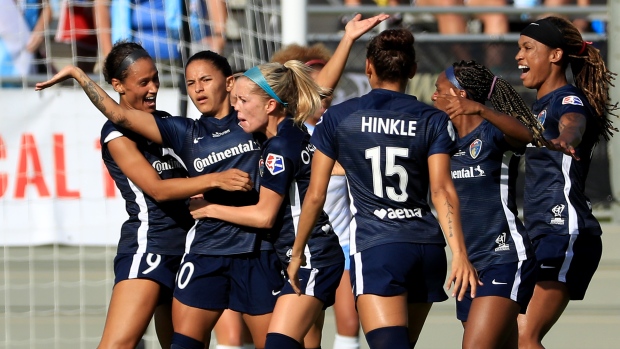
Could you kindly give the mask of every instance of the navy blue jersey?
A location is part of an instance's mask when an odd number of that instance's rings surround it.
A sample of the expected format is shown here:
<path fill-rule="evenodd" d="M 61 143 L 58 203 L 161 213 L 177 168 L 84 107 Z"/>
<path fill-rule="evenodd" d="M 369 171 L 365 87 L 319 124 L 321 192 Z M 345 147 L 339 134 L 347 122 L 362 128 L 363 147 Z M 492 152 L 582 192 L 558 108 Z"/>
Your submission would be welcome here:
<path fill-rule="evenodd" d="M 260 146 L 254 136 L 245 132 L 238 124 L 237 113 L 233 111 L 224 118 L 202 117 L 197 120 L 185 118 L 166 118 L 156 119 L 165 146 L 171 148 L 186 165 L 190 177 L 219 172 L 233 168 L 239 169 L 248 173 L 257 186 L 258 163 L 260 158 Z M 189 233 L 186 247 L 188 252 L 209 255 L 228 255 L 248 253 L 256 250 L 260 241 L 256 234 L 262 234 L 262 230 L 236 225 L 216 219 L 200 219 Z M 215 189 L 204 193 L 205 199 L 210 202 L 230 206 L 240 206 L 253 205 L 258 202 L 258 191 L 254 189 L 248 192 L 231 192 Z"/>
<path fill-rule="evenodd" d="M 164 154 L 162 147 L 146 140 L 145 138 L 108 121 L 104 125 L 101 132 L 102 159 L 126 203 L 126 210 L 129 216 L 128 220 L 123 223 L 118 246 L 118 253 L 149 253 L 175 255 L 182 255 L 184 251 L 184 246 L 187 233 L 194 224 L 194 220 L 189 213 L 187 206 L 187 200 L 180 200 L 157 202 L 145 193 L 123 173 L 113 159 L 108 148 L 108 142 L 120 137 L 126 137 L 135 142 L 139 150 L 159 174 L 162 179 L 179 178 L 187 178 L 187 173 L 180 162 L 172 156 Z M 162 112 L 154 112 L 156 119 L 166 114 Z"/>
<path fill-rule="evenodd" d="M 525 260 L 532 255 L 530 240 L 521 221 L 519 220 L 515 197 L 515 188 L 518 172 L 519 156 L 515 155 L 514 150 L 505 140 L 503 133 L 485 119 L 478 127 L 464 137 L 457 139 L 458 150 L 451 159 L 451 173 L 459 198 L 464 237 L 469 259 L 476 269 L 481 270 L 492 264 L 502 264 Z"/>
<path fill-rule="evenodd" d="M 586 98 L 579 89 L 571 85 L 566 85 L 546 95 L 534 103 L 533 111 L 545 128 L 544 137 L 549 140 L 559 137 L 558 123 L 562 115 L 569 113 L 578 113 L 584 115 L 587 120 L 586 130 L 579 145 L 575 148 L 579 161 L 563 153 L 542 148 L 529 147 L 525 152 L 526 170 L 524 200 L 524 215 L 526 228 L 531 238 L 547 234 L 563 235 L 568 234 L 578 234 L 601 235 L 602 231 L 598 222 L 592 213 L 590 200 L 585 194 L 585 185 L 590 165 L 593 148 L 598 140 L 599 130 L 593 110 Z"/>
<path fill-rule="evenodd" d="M 297 228 L 302 205 L 310 180 L 311 161 L 315 148 L 309 143 L 310 137 L 306 131 L 295 125 L 292 118 L 287 118 L 278 125 L 277 135 L 267 140 L 264 144 L 260 164 L 261 186 L 285 196 L 272 231 L 280 233 L 274 245 L 282 263 L 288 263 L 297 232 Z M 332 265 L 343 262 L 343 254 L 339 241 L 330 224 L 328 216 L 322 211 L 316 224 L 311 233 L 305 252 L 306 264 L 303 268 L 314 268 Z"/>
<path fill-rule="evenodd" d="M 366 95 L 329 108 L 325 113 L 316 128 L 311 139 L 316 148 L 329 157 L 336 160 L 344 167 L 349 185 L 353 217 L 350 227 L 350 248 L 352 254 L 377 245 L 398 242 L 445 244 L 438 222 L 431 212 L 427 200 L 429 185 L 428 157 L 435 154 L 452 154 L 455 146 L 453 126 L 446 114 L 417 100 L 414 96 L 381 89 L 375 89 Z"/>

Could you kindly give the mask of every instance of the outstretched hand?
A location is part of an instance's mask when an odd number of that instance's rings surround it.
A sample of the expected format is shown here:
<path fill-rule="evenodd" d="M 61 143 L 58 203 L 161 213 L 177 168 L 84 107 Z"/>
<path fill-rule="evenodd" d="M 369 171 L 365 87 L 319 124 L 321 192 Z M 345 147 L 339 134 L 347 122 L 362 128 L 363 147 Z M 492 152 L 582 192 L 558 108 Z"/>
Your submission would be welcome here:
<path fill-rule="evenodd" d="M 353 40 L 357 40 L 357 39 L 383 21 L 389 18 L 390 16 L 386 14 L 381 14 L 362 20 L 362 14 L 357 14 L 345 25 L 345 34 Z"/>
<path fill-rule="evenodd" d="M 300 267 L 306 265 L 305 255 L 302 254 L 300 257 L 291 257 L 287 269 L 287 273 L 289 278 L 289 282 L 291 285 L 294 291 L 297 295 L 302 295 L 301 289 L 301 285 L 299 279 L 298 270 L 299 272 Z"/>
<path fill-rule="evenodd" d="M 484 107 L 479 103 L 457 94 L 452 87 L 449 94 L 438 95 L 436 98 L 435 105 L 440 109 L 447 113 L 451 119 L 461 115 L 479 115 Z"/>
<path fill-rule="evenodd" d="M 225 171 L 219 172 L 217 175 L 216 186 L 222 190 L 231 191 L 248 191 L 252 189 L 253 183 L 248 173 L 245 172 L 238 169 L 233 168 Z"/>
<path fill-rule="evenodd" d="M 572 157 L 573 158 L 579 162 L 580 158 L 576 153 L 575 149 L 574 148 L 570 143 L 560 139 L 561 138 L 557 138 L 551 140 L 547 142 L 546 147 L 551 150 L 560 152 Z"/>
<path fill-rule="evenodd" d="M 77 74 L 79 70 L 76 66 L 68 65 L 62 69 L 49 80 L 42 82 L 36 83 L 35 87 L 35 91 L 39 91 L 52 86 L 56 84 L 66 80 L 70 78 L 74 78 Z"/>

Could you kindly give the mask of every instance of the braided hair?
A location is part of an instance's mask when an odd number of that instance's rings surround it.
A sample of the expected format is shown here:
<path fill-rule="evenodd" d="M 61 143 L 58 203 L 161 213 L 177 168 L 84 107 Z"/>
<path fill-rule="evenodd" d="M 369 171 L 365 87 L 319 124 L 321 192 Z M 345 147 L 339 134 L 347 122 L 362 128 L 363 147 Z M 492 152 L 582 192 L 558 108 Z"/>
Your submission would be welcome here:
<path fill-rule="evenodd" d="M 461 61 L 453 64 L 454 72 L 455 77 L 461 86 L 467 93 L 468 97 L 479 103 L 484 104 L 486 100 L 490 100 L 495 110 L 513 116 L 526 125 L 533 135 L 533 143 L 537 146 L 544 147 L 547 143 L 543 136 L 544 128 L 522 98 L 512 86 L 505 80 L 494 75 L 488 68 L 473 61 Z"/>
<path fill-rule="evenodd" d="M 546 18 L 560 30 L 564 40 L 563 47 L 567 59 L 563 60 L 566 68 L 570 62 L 571 69 L 574 79 L 575 85 L 583 92 L 595 111 L 601 135 L 608 141 L 614 132 L 618 132 L 617 128 L 613 127 L 612 120 L 608 119 L 607 114 L 618 116 L 615 112 L 618 108 L 618 103 L 612 104 L 609 94 L 609 87 L 613 85 L 613 81 L 616 74 L 608 70 L 602 57 L 599 50 L 590 44 L 584 41 L 578 29 L 569 21 L 560 17 L 551 16 Z"/>

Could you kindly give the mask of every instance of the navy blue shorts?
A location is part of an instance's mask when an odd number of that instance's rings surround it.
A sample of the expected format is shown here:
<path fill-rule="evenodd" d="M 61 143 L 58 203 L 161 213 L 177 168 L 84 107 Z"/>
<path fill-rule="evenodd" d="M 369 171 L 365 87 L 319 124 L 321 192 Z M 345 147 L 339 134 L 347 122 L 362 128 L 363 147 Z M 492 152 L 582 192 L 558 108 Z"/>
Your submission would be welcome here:
<path fill-rule="evenodd" d="M 430 244 L 398 243 L 392 243 L 372 247 L 351 256 L 351 267 L 350 274 L 354 295 L 357 297 L 364 294 L 370 294 L 382 296 L 393 296 L 408 293 L 408 303 L 427 303 L 444 301 L 448 298 L 443 288 L 446 277 L 447 265 L 445 250 L 442 245 Z"/>
<path fill-rule="evenodd" d="M 532 240 L 539 266 L 537 281 L 557 281 L 565 283 L 568 289 L 571 300 L 582 300 L 584 297 L 589 284 L 599 264 L 602 254 L 602 241 L 600 236 L 584 235 L 541 235 Z"/>
<path fill-rule="evenodd" d="M 114 261 L 115 284 L 125 280 L 134 279 L 148 279 L 156 282 L 161 285 L 159 303 L 171 302 L 175 283 L 176 275 L 181 262 L 182 256 L 176 255 L 165 255 L 149 253 L 137 253 L 135 254 L 117 254 Z"/>
<path fill-rule="evenodd" d="M 327 308 L 335 303 L 335 294 L 341 280 L 344 269 L 344 263 L 338 263 L 338 264 L 330 266 L 308 269 L 299 268 L 298 274 L 302 293 L 309 296 L 313 296 L 323 302 L 323 309 Z M 290 294 L 294 294 L 295 293 L 286 275 L 287 281 L 282 289 L 281 295 Z"/>
<path fill-rule="evenodd" d="M 284 283 L 281 273 L 282 268 L 275 251 L 261 251 L 256 253 L 233 256 L 212 256 L 187 253 L 179 270 L 174 296 L 177 300 L 186 305 L 197 308 L 215 310 L 229 309 L 251 315 L 260 315 L 269 313 L 273 311 L 277 297 Z"/>
<path fill-rule="evenodd" d="M 479 278 L 484 284 L 477 287 L 476 298 L 487 296 L 496 296 L 511 299 L 521 306 L 520 313 L 525 314 L 528 305 L 533 293 L 536 281 L 537 264 L 534 258 L 525 261 L 492 265 L 478 271 Z M 473 299 L 471 299 L 469 288 L 462 301 L 456 301 L 456 308 L 457 318 L 461 321 L 467 321 L 468 316 Z"/>

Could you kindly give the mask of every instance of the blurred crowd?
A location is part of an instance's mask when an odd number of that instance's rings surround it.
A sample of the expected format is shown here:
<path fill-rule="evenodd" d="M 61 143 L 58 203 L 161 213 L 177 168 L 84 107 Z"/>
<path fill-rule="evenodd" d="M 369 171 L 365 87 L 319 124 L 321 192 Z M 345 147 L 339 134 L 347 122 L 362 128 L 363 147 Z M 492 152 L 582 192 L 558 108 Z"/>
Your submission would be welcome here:
<path fill-rule="evenodd" d="M 233 0 L 189 0 L 189 7 L 182 6 L 182 0 L 168 1 L 160 0 L 0 0 L 0 77 L 18 77 L 34 73 L 54 72 L 51 60 L 46 58 L 54 48 L 66 43 L 73 63 L 88 72 L 97 72 L 101 64 L 101 58 L 106 56 L 115 41 L 122 39 L 140 42 L 160 64 L 160 70 L 165 72 L 181 67 L 181 47 L 177 43 L 191 41 L 187 52 L 208 49 L 223 54 L 228 35 L 226 29 L 229 22 L 227 6 Z M 387 21 L 390 27 L 406 27 L 415 32 L 430 31 L 446 34 L 480 33 L 497 36 L 513 31 L 511 18 L 501 13 L 480 14 L 475 16 L 466 16 L 456 13 L 427 15 L 430 21 L 420 21 L 406 13 L 396 13 Z M 330 4 L 342 4 L 352 9 L 339 18 L 339 25 L 344 25 L 355 13 L 355 7 L 371 5 L 384 6 L 510 6 L 525 7 L 542 5 L 550 7 L 569 5 L 587 6 L 607 2 L 593 0 L 385 0 L 342 0 L 325 2 Z M 584 17 L 573 19 L 576 26 L 583 32 L 605 33 L 604 21 L 591 21 Z M 186 34 L 183 29 L 182 18 L 189 18 Z M 525 14 L 519 19 L 526 24 L 532 17 Z M 308 0 L 310 4 L 324 4 L 325 1 Z M 237 1 L 235 6 L 241 6 L 251 0 Z M 181 40 L 181 35 L 189 39 Z"/>

